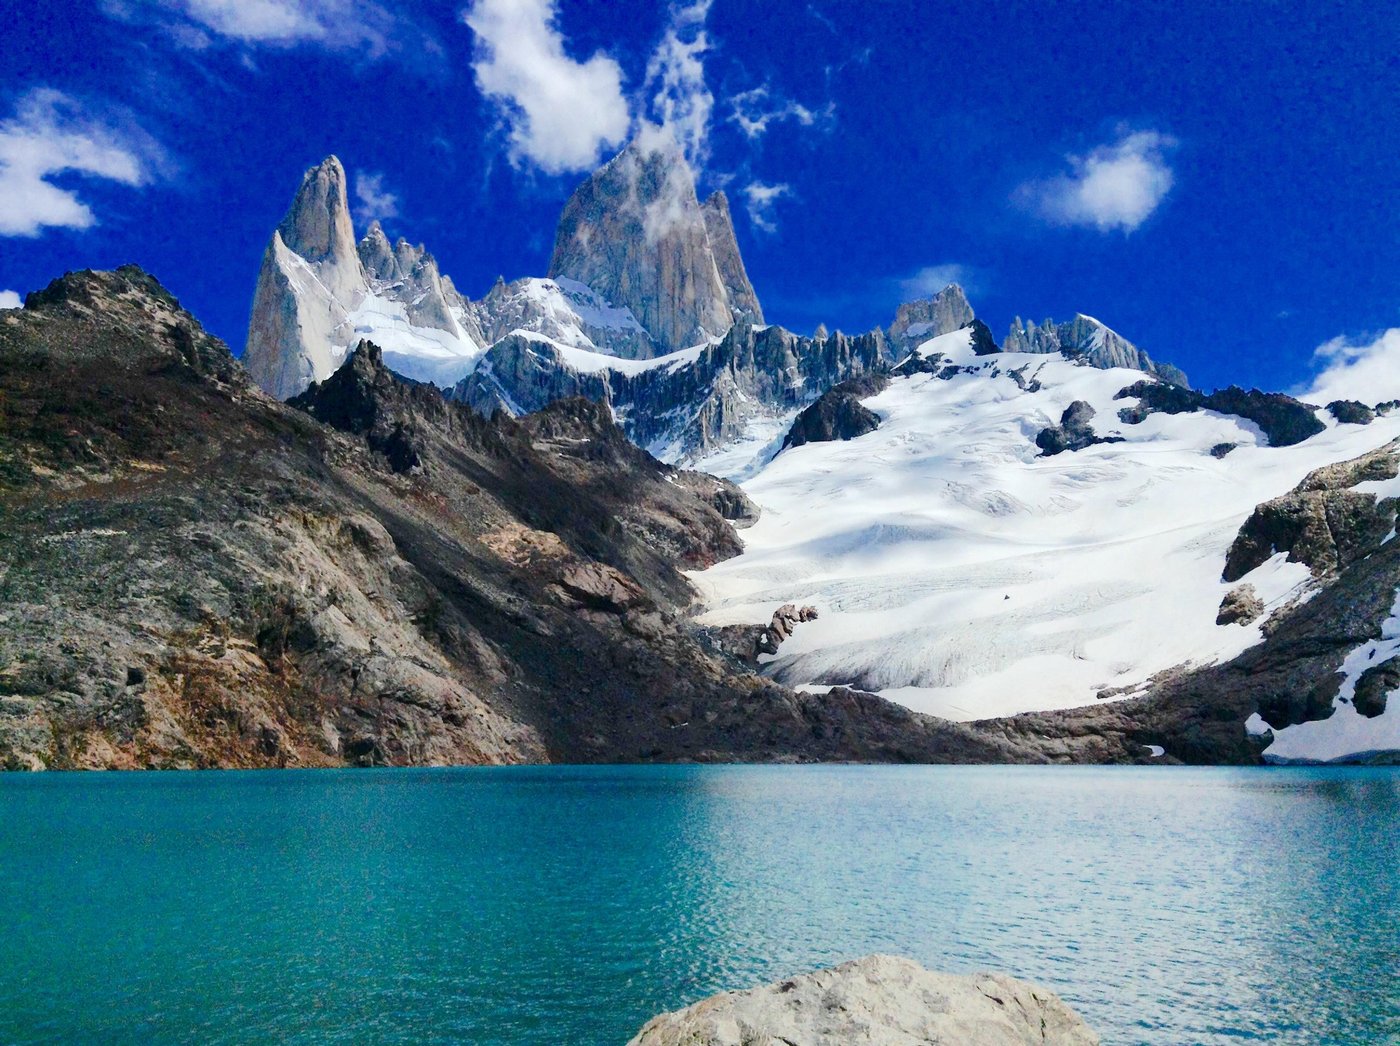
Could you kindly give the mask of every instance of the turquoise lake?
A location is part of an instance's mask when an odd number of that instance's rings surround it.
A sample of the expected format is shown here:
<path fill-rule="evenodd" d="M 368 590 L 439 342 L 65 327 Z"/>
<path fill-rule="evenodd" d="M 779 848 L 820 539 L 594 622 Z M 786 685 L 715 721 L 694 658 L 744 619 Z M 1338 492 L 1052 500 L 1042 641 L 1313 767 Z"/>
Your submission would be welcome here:
<path fill-rule="evenodd" d="M 1111 1043 L 1400 1043 L 1400 771 L 1390 769 L 660 767 L 22 775 L 0 776 L 0 1042 L 431 1043 L 624 1044 L 649 1016 L 724 989 L 743 987 L 876 951 L 909 955 L 938 970 L 1002 970 L 1055 988 Z"/>

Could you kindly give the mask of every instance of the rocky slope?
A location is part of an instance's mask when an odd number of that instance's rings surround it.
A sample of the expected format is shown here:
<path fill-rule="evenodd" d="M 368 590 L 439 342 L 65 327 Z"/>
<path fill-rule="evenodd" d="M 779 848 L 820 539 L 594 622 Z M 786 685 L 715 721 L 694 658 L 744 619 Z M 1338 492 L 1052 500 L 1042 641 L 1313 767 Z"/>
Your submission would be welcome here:
<path fill-rule="evenodd" d="M 741 494 L 711 478 L 679 473 L 631 445 L 596 405 L 572 399 L 523 420 L 483 418 L 389 372 L 375 347 L 362 344 L 335 375 L 286 406 L 258 391 L 239 364 L 148 275 L 128 269 L 69 274 L 0 319 L 0 707 L 0 764 L 16 767 L 285 766 L 684 759 L 998 760 L 1039 757 L 864 694 L 797 694 L 755 675 L 686 619 L 692 589 L 677 567 L 701 567 L 738 549 L 728 517 L 752 515 Z"/>
<path fill-rule="evenodd" d="M 882 955 L 871 956 L 755 989 L 720 994 L 649 1021 L 628 1046 L 750 1046 L 754 1044 L 788 1044 L 804 1046 L 914 1046 L 944 1042 L 970 1046 L 1098 1046 L 1099 1038 L 1056 994 L 1004 975 L 984 974 L 961 976 L 930 972 L 912 960 Z"/>

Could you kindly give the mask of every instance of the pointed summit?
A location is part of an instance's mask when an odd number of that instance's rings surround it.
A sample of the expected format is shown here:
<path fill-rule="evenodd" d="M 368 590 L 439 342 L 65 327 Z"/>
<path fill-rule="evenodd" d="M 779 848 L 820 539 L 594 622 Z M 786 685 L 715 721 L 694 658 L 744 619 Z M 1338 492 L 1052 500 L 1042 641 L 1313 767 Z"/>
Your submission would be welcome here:
<path fill-rule="evenodd" d="M 306 171 L 291 207 L 273 235 L 263 259 L 255 293 L 249 331 L 243 361 L 254 380 L 270 394 L 284 400 L 301 392 L 312 382 L 326 378 L 343 359 L 349 315 L 368 295 L 368 287 L 356 246 L 346 192 L 346 176 L 340 161 L 333 156 Z"/>
<path fill-rule="evenodd" d="M 901 304 L 897 310 L 895 319 L 888 332 L 889 340 L 897 351 L 909 352 L 919 343 L 965 327 L 975 319 L 975 314 L 960 285 L 953 282 L 931 297 Z"/>
<path fill-rule="evenodd" d="M 549 276 L 581 282 L 613 305 L 630 309 L 663 353 L 723 335 L 741 314 L 758 323 L 763 316 L 739 255 L 726 200 L 721 194 L 700 205 L 693 173 L 678 145 L 649 135 L 648 141 L 636 140 L 579 186 L 566 204 L 557 231 Z"/>

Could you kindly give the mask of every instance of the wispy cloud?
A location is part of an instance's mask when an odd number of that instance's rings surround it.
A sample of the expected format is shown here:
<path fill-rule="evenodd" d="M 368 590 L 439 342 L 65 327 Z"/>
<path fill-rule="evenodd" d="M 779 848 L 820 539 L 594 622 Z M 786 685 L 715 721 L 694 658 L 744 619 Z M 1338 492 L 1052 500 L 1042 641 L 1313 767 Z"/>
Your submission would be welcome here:
<path fill-rule="evenodd" d="M 581 62 L 569 56 L 557 24 L 557 0 L 478 0 L 461 16 L 477 37 L 472 67 L 478 88 L 497 108 L 507 131 L 512 162 L 529 163 L 554 174 L 590 168 L 597 162 L 603 150 L 621 143 L 627 136 L 631 122 L 620 65 L 602 51 Z"/>
<path fill-rule="evenodd" d="M 924 267 L 912 274 L 897 281 L 902 302 L 931 297 L 951 284 L 957 284 L 970 293 L 974 288 L 975 281 L 972 271 L 966 266 L 956 263 L 946 263 Z"/>
<path fill-rule="evenodd" d="M 18 309 L 23 307 L 23 301 L 20 295 L 16 292 L 12 290 L 0 290 L 0 310 Z"/>
<path fill-rule="evenodd" d="M 835 112 L 835 103 L 830 101 L 820 109 L 813 109 L 778 93 L 770 86 L 765 84 L 731 96 L 729 121 L 737 126 L 750 139 L 758 139 L 774 124 L 789 120 L 805 127 L 830 123 Z"/>
<path fill-rule="evenodd" d="M 1056 225 L 1092 227 L 1104 232 L 1119 230 L 1129 233 L 1139 228 L 1157 208 L 1174 185 L 1174 173 L 1168 160 L 1178 143 L 1173 137 L 1151 129 L 1123 133 L 1117 141 L 1098 146 L 1083 155 L 1067 155 L 1067 172 L 1021 186 L 1016 197 Z"/>
<path fill-rule="evenodd" d="M 74 98 L 53 89 L 40 88 L 21 97 L 14 115 L 0 124 L 0 236 L 36 237 L 46 228 L 88 229 L 99 221 L 89 205 L 80 198 L 76 190 L 54 184 L 54 176 L 76 174 L 140 188 L 154 180 L 163 160 L 155 141 L 135 127 L 123 127 L 95 116 Z"/>
<path fill-rule="evenodd" d="M 648 61 L 644 92 L 649 94 L 649 110 L 643 117 L 658 127 L 678 144 L 693 167 L 701 168 L 708 157 L 710 125 L 714 106 L 714 98 L 706 83 L 704 57 L 711 45 L 705 27 L 711 0 L 697 0 L 686 5 L 673 5 L 667 30 Z"/>
<path fill-rule="evenodd" d="M 362 223 L 393 218 L 399 215 L 399 197 L 384 188 L 384 177 L 381 173 L 357 172 L 354 182 L 354 190 L 356 199 L 355 216 Z"/>
<path fill-rule="evenodd" d="M 1391 328 L 1368 341 L 1355 341 L 1342 337 L 1332 339 L 1317 348 L 1313 356 L 1314 366 L 1320 369 L 1310 385 L 1294 392 L 1304 400 L 1323 404 L 1340 399 L 1358 400 L 1369 405 L 1400 398 L 1400 328 Z"/>
<path fill-rule="evenodd" d="M 792 194 L 791 187 L 786 183 L 770 184 L 754 181 L 746 185 L 742 190 L 749 219 L 754 228 L 765 233 L 774 233 L 777 229 L 775 210 L 776 201 Z"/>
<path fill-rule="evenodd" d="M 380 57 L 394 51 L 414 51 L 406 43 L 425 44 L 424 36 L 405 16 L 374 0 L 101 0 L 105 13 L 125 22 L 160 26 L 179 46 L 200 51 L 222 42 L 248 46 L 283 48 L 310 46 Z"/>

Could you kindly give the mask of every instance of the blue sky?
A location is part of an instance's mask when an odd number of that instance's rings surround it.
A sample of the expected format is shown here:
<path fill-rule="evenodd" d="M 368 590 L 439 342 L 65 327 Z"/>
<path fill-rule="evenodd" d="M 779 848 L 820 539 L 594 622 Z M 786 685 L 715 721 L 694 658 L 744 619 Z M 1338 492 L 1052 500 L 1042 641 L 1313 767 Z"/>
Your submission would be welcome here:
<path fill-rule="evenodd" d="M 0 82 L 0 290 L 30 291 L 66 269 L 137 262 L 154 273 L 239 352 L 261 254 L 307 166 L 334 152 L 349 168 L 359 226 L 377 214 L 390 234 L 426 243 L 463 292 L 479 297 L 496 278 L 544 274 L 559 208 L 580 177 L 644 119 L 674 123 L 696 157 L 702 188 L 730 192 L 746 264 L 770 320 L 806 332 L 821 322 L 853 331 L 888 322 L 900 300 L 957 277 L 1000 340 L 1012 318 L 1093 314 L 1206 387 L 1233 382 L 1285 389 L 1305 383 L 1321 362 L 1351 361 L 1400 320 L 1400 105 L 1400 14 L 1383 4 L 966 2 L 955 4 L 724 0 L 687 6 L 590 0 L 460 0 L 456 3 L 301 0 L 4 0 L 6 47 Z"/>

